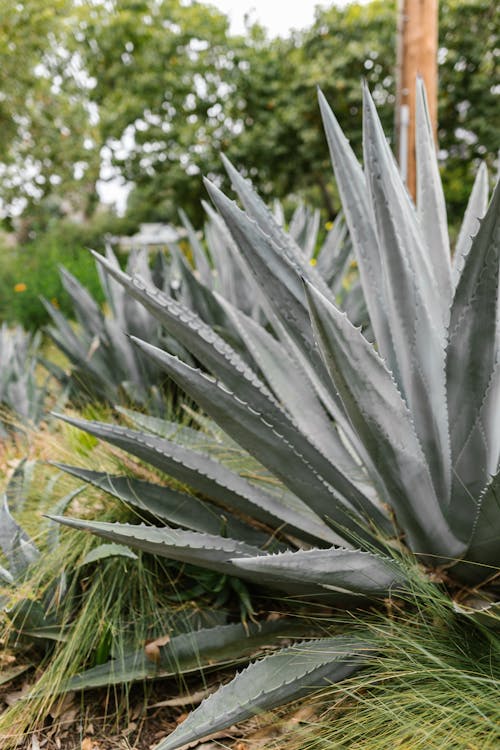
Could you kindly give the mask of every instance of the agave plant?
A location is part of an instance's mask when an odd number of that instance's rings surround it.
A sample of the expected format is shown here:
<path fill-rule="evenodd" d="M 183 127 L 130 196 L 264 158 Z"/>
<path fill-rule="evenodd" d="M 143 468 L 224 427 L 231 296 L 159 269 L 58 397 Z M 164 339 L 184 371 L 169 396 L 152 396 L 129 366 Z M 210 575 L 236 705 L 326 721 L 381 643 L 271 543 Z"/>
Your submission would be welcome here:
<path fill-rule="evenodd" d="M 165 412 L 164 391 L 172 391 L 172 382 L 166 380 L 164 371 L 132 345 L 129 336 L 136 336 L 168 350 L 190 364 L 194 364 L 192 357 L 141 304 L 125 293 L 122 287 L 105 274 L 98 262 L 97 267 L 108 311 L 105 315 L 90 294 L 71 273 L 62 267 L 60 271 L 63 285 L 71 299 L 78 326 L 73 327 L 56 306 L 43 300 L 53 323 L 46 330 L 54 342 L 71 362 L 70 381 L 64 371 L 50 362 L 45 363 L 57 378 L 69 388 L 74 400 L 85 401 L 95 399 L 114 405 L 125 402 L 159 414 Z M 256 283 L 248 274 L 232 237 L 219 215 L 210 206 L 205 205 L 208 219 L 205 229 L 207 252 L 186 215 L 180 212 L 194 260 L 194 269 L 176 243 L 169 244 L 170 258 L 158 252 L 151 268 L 146 250 L 131 252 L 127 265 L 127 274 L 140 275 L 149 285 L 155 285 L 188 307 L 249 359 L 250 355 L 233 319 L 224 307 L 220 297 L 265 326 L 268 322 L 259 300 L 260 296 Z M 331 284 L 340 303 L 362 324 L 366 321 L 365 310 L 358 286 L 343 288 L 341 284 L 350 255 L 350 247 L 344 227 L 338 221 L 318 251 L 318 264 Z M 290 225 L 290 233 L 304 243 L 303 252 L 308 263 L 318 243 L 318 215 L 299 205 L 293 216 Z M 118 259 L 108 245 L 106 252 L 107 261 L 119 270 Z M 303 239 L 310 226 L 308 245 Z"/>
<path fill-rule="evenodd" d="M 73 327 L 58 308 L 46 300 L 42 300 L 52 320 L 52 325 L 47 327 L 47 332 L 57 346 L 69 359 L 71 366 L 69 381 L 66 373 L 52 365 L 52 369 L 61 381 L 69 385 L 72 398 L 83 402 L 94 399 L 114 405 L 126 401 L 159 413 L 163 411 L 162 385 L 166 376 L 151 362 L 146 360 L 130 343 L 128 335 L 132 334 L 145 336 L 163 346 L 167 344 L 160 327 L 141 306 L 124 294 L 122 288 L 100 272 L 100 279 L 109 312 L 106 316 L 88 291 L 69 271 L 62 267 L 60 271 L 63 286 L 71 299 L 78 327 Z M 146 252 L 131 253 L 127 267 L 129 271 L 138 271 L 152 283 L 163 284 L 168 271 L 160 259 L 156 269 L 150 270 Z M 105 252 L 109 262 L 119 268 L 119 262 L 109 246 Z"/>
<path fill-rule="evenodd" d="M 0 564 L 0 613 L 4 612 L 11 624 L 7 631 L 9 636 L 26 640 L 45 648 L 53 641 L 64 640 L 64 630 L 60 621 L 61 607 L 67 593 L 67 577 L 65 572 L 60 573 L 45 591 L 42 597 L 18 595 L 35 566 L 39 565 L 42 553 L 35 542 L 15 519 L 10 511 L 21 512 L 25 506 L 27 490 L 32 480 L 35 462 L 23 459 L 16 468 L 4 492 L 0 497 L 0 552 L 3 556 L 6 566 Z M 50 521 L 47 526 L 47 545 L 49 549 L 56 549 L 59 539 L 59 527 Z M 62 512 L 75 496 L 83 490 L 82 486 L 57 502 L 53 509 L 56 512 Z"/>
<path fill-rule="evenodd" d="M 43 418 L 48 407 L 47 400 L 49 393 L 50 374 L 46 373 L 45 378 L 40 382 L 37 371 L 41 338 L 41 333 L 32 335 L 25 331 L 19 326 L 11 329 L 5 323 L 0 326 L 0 406 L 6 409 L 24 424 L 37 425 Z M 0 436 L 6 432 L 0 420 Z"/>
<path fill-rule="evenodd" d="M 484 167 L 479 170 L 452 262 L 448 238 L 445 207 L 423 87 L 419 82 L 417 114 L 418 197 L 415 208 L 401 180 L 368 91 L 364 91 L 364 171 L 321 93 L 320 105 L 344 213 L 356 257 L 374 339 L 373 344 L 336 305 L 330 286 L 233 167 L 224 161 L 244 211 L 208 181 L 208 191 L 249 275 L 269 325 L 265 327 L 219 296 L 218 301 L 232 319 L 246 348 L 245 357 L 183 304 L 99 257 L 106 272 L 154 315 L 202 367 L 193 367 L 144 340 L 134 339 L 135 346 L 161 367 L 262 469 L 245 477 L 193 444 L 179 443 L 169 434 L 62 417 L 68 422 L 145 460 L 204 496 L 136 486 L 123 499 L 147 507 L 161 519 L 161 526 L 113 524 L 58 517 L 59 522 L 134 547 L 239 577 L 253 586 L 349 609 L 403 592 L 409 581 L 402 561 L 413 558 L 423 574 L 428 570 L 459 598 L 461 587 L 478 586 L 484 602 L 495 602 L 495 580 L 500 564 L 500 497 L 498 407 L 500 392 L 499 332 L 500 192 L 498 186 L 487 209 L 488 184 Z M 289 701 L 323 684 L 345 678 L 370 658 L 370 638 L 351 634 L 297 643 L 256 662 L 211 696 L 157 748 L 173 750 L 262 710 Z M 119 496 L 120 477 L 86 476 L 78 468 L 65 467 L 83 479 L 106 484 Z"/>

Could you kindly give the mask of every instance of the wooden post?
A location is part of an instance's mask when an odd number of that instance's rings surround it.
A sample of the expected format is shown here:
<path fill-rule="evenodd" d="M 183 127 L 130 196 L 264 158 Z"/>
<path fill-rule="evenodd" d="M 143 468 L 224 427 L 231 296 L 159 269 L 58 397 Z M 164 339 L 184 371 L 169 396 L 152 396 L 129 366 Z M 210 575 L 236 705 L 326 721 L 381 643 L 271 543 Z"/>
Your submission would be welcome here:
<path fill-rule="evenodd" d="M 415 199 L 416 191 L 415 146 L 415 99 L 417 74 L 423 78 L 426 88 L 430 115 L 435 137 L 437 137 L 437 59 L 438 37 L 438 0 L 398 0 L 398 20 L 396 129 L 400 166 L 410 193 Z"/>

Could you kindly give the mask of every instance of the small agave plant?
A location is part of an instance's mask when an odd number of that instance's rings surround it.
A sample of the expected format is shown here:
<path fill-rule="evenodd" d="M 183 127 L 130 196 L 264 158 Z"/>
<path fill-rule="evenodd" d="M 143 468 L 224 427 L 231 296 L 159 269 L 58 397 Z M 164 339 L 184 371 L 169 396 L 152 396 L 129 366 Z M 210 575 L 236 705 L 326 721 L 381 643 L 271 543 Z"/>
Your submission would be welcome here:
<path fill-rule="evenodd" d="M 156 432 L 66 418 L 69 422 L 139 457 L 202 494 L 203 498 L 145 484 L 123 492 L 125 479 L 68 469 L 163 519 L 161 526 L 113 524 L 58 517 L 62 523 L 120 543 L 222 572 L 262 589 L 351 609 L 381 597 L 397 596 L 409 585 L 404 560 L 414 556 L 421 571 L 438 571 L 452 592 L 471 586 L 480 589 L 494 620 L 495 582 L 500 564 L 500 431 L 498 425 L 500 389 L 499 327 L 500 193 L 498 186 L 488 206 L 487 172 L 479 169 L 452 262 L 447 229 L 446 214 L 423 87 L 419 82 L 417 136 L 418 194 L 415 208 L 403 184 L 368 92 L 364 94 L 364 171 L 359 164 L 322 94 L 320 105 L 348 229 L 355 252 L 374 343 L 339 309 L 329 285 L 235 169 L 224 160 L 244 211 L 208 181 L 207 190 L 247 271 L 269 324 L 265 327 L 220 296 L 218 301 L 237 328 L 242 349 L 234 348 L 185 305 L 101 258 L 103 268 L 162 323 L 201 366 L 195 368 L 141 339 L 133 342 L 186 391 L 215 422 L 261 466 L 268 483 L 242 476 L 209 453 Z M 257 661 L 210 697 L 157 748 L 173 750 L 257 713 L 298 697 L 326 683 L 342 680 L 371 658 L 370 639 L 351 634 L 296 643 Z M 171 658 L 167 644 L 160 659 Z"/>
<path fill-rule="evenodd" d="M 45 379 L 40 382 L 37 371 L 40 362 L 39 353 L 41 338 L 41 333 L 32 335 L 19 326 L 10 329 L 6 324 L 1 324 L 0 329 L 0 407 L 8 411 L 11 415 L 12 421 L 19 420 L 24 425 L 38 425 L 47 412 L 50 392 L 50 374 L 46 373 Z M 3 425 L 0 418 L 0 439 L 7 434 L 7 424 Z"/>

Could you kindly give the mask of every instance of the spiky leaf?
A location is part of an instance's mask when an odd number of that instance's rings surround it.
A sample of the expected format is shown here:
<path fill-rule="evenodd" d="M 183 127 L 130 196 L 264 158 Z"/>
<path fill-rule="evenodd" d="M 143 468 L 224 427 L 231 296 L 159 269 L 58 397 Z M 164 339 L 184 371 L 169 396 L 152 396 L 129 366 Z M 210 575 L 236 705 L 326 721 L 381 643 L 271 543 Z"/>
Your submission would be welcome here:
<path fill-rule="evenodd" d="M 237 722 L 297 699 L 328 684 L 342 680 L 360 668 L 369 647 L 360 638 L 338 637 L 298 644 L 274 654 L 252 664 L 229 683 L 210 696 L 165 740 L 158 745 L 156 750 L 173 750 L 226 728 Z"/>

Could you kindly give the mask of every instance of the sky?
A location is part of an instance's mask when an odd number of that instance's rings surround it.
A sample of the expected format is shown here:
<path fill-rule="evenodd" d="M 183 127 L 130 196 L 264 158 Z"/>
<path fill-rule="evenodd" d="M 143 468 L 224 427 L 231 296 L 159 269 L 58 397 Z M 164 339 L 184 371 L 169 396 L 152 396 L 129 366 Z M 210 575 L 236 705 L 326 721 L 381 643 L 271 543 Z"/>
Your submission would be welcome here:
<path fill-rule="evenodd" d="M 332 2 L 321 2 L 313 0 L 276 0 L 210 0 L 210 3 L 228 15 L 231 22 L 231 31 L 236 34 L 245 32 L 244 19 L 245 14 L 250 12 L 252 20 L 257 20 L 265 26 L 272 36 L 286 35 L 291 28 L 300 29 L 308 26 L 314 21 L 314 13 L 316 5 L 325 6 L 333 4 Z M 345 4 L 344 0 L 335 4 Z"/>

